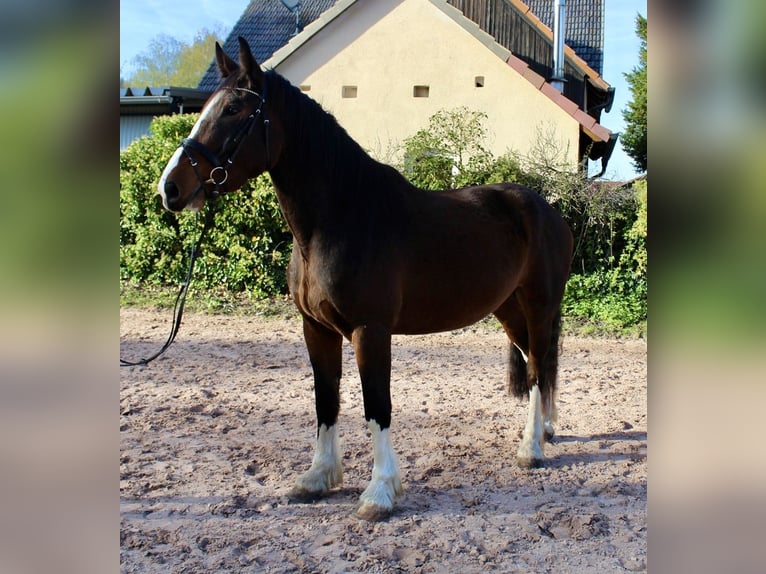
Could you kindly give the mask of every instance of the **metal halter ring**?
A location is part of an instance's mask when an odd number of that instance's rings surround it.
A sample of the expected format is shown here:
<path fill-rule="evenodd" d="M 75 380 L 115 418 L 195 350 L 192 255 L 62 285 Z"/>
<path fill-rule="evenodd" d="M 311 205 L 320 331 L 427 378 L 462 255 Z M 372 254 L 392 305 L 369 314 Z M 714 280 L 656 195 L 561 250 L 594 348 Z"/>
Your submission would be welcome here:
<path fill-rule="evenodd" d="M 226 169 L 221 166 L 213 168 L 210 173 L 210 180 L 214 185 L 219 186 L 223 184 L 227 181 L 228 177 L 228 173 Z M 220 181 L 216 181 L 214 174 L 219 170 L 223 172 L 223 179 Z"/>

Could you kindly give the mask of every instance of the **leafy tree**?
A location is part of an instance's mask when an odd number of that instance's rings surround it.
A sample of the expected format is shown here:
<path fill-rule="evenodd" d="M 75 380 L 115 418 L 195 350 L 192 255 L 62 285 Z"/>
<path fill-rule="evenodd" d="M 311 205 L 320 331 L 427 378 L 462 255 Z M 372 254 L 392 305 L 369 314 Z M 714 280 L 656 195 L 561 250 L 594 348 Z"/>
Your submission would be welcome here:
<path fill-rule="evenodd" d="M 183 45 L 180 41 L 166 34 L 160 34 L 151 40 L 146 50 L 133 58 L 132 62 L 135 67 L 134 73 L 126 78 L 126 83 L 136 85 L 157 86 L 168 85 Z"/>
<path fill-rule="evenodd" d="M 603 326 L 608 331 L 641 331 L 648 316 L 647 293 L 647 250 L 646 246 L 647 228 L 647 184 L 645 180 L 635 182 L 632 189 L 635 209 L 631 215 L 632 223 L 628 226 L 623 226 L 620 233 L 624 237 L 620 256 L 614 266 L 603 266 L 587 273 L 579 274 L 573 271 L 568 282 L 561 310 L 571 324 L 584 326 L 589 323 Z"/>
<path fill-rule="evenodd" d="M 211 64 L 211 56 L 214 52 L 216 40 L 223 44 L 221 31 L 211 31 L 204 29 L 197 33 L 193 42 L 182 49 L 178 57 L 176 69 L 170 81 L 170 85 L 196 87 Z"/>
<path fill-rule="evenodd" d="M 647 19 L 639 14 L 636 18 L 636 34 L 640 38 L 639 63 L 631 72 L 623 74 L 630 86 L 632 97 L 626 108 L 622 110 L 623 117 L 627 125 L 625 133 L 621 135 L 622 147 L 631 158 L 637 171 L 643 172 L 647 170 Z"/>
<path fill-rule="evenodd" d="M 166 34 L 161 34 L 150 41 L 147 50 L 136 56 L 133 60 L 135 71 L 130 77 L 121 80 L 121 84 L 136 86 L 165 86 L 196 87 L 210 64 L 210 55 L 213 51 L 215 42 L 220 41 L 221 35 L 220 30 L 201 29 L 196 35 L 191 44 L 186 44 Z"/>
<path fill-rule="evenodd" d="M 441 110 L 430 117 L 428 127 L 421 130 L 403 142 L 404 152 L 404 163 L 401 170 L 414 184 L 427 189 L 443 189 L 483 183 L 481 174 L 488 171 L 492 158 L 491 153 L 483 147 L 482 142 L 486 140 L 486 129 L 483 122 L 488 118 L 485 113 L 461 107 L 451 110 Z"/>

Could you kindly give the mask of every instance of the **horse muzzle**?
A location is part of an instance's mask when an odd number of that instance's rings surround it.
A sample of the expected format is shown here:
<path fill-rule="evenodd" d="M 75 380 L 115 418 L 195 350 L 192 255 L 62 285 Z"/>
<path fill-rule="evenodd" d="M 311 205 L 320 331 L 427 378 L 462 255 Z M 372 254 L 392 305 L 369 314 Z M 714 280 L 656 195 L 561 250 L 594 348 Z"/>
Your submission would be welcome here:
<path fill-rule="evenodd" d="M 178 204 L 180 197 L 180 191 L 177 185 L 172 181 L 165 181 L 162 195 L 165 208 L 174 211 L 177 211 L 173 208 Z"/>
<path fill-rule="evenodd" d="M 203 185 L 201 183 L 191 195 L 185 198 L 181 196 L 181 192 L 177 184 L 173 180 L 164 181 L 164 185 L 160 194 L 162 196 L 164 208 L 172 212 L 179 212 L 186 210 L 197 212 L 203 206 L 206 195 Z"/>

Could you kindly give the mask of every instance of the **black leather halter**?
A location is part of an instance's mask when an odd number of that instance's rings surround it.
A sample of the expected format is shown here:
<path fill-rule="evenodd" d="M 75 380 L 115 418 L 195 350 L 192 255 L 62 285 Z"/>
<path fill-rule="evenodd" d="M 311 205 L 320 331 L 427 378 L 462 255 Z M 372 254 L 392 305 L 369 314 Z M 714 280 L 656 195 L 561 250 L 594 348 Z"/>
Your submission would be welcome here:
<path fill-rule="evenodd" d="M 263 120 L 265 131 L 265 136 L 267 163 L 270 163 L 269 136 L 269 121 L 266 117 L 264 106 L 266 100 L 265 83 L 263 94 L 244 88 L 229 88 L 233 91 L 243 91 L 254 95 L 259 98 L 259 107 L 244 120 L 232 138 L 228 140 L 220 154 L 215 153 L 202 143 L 192 138 L 185 138 L 181 144 L 181 148 L 189 160 L 200 183 L 199 187 L 195 194 L 203 189 L 207 198 L 214 199 L 224 193 L 223 186 L 228 178 L 227 168 L 232 165 L 244 142 L 252 132 L 259 118 Z M 201 155 L 213 166 L 207 179 L 203 177 L 198 168 L 198 163 L 193 156 L 192 151 Z M 208 193 L 206 187 L 210 182 L 214 186 L 212 191 Z"/>

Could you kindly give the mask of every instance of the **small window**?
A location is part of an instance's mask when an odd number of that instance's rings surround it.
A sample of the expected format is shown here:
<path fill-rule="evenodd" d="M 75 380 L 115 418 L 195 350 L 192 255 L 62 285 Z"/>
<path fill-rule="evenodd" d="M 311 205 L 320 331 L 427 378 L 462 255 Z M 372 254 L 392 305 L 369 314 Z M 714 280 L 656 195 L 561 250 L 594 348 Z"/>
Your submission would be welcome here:
<path fill-rule="evenodd" d="M 307 92 L 311 91 L 311 85 L 300 85 L 300 87 L 299 89 L 303 92 Z"/>
<path fill-rule="evenodd" d="M 485 86 L 484 85 L 485 81 L 484 76 L 477 76 L 475 77 L 475 81 L 474 83 L 476 88 L 480 88 Z"/>
<path fill-rule="evenodd" d="M 342 87 L 342 98 L 357 98 L 357 86 L 351 85 L 347 85 Z"/>
<path fill-rule="evenodd" d="M 413 96 L 416 98 L 425 98 L 429 97 L 429 93 L 430 89 L 428 85 L 415 85 L 413 89 Z"/>

